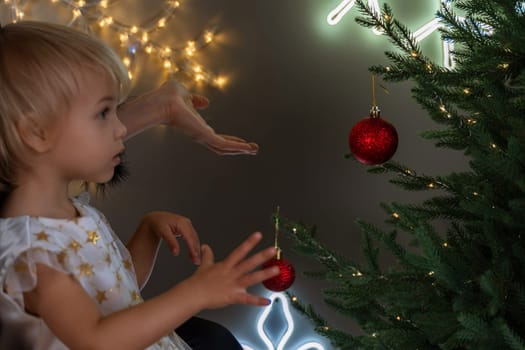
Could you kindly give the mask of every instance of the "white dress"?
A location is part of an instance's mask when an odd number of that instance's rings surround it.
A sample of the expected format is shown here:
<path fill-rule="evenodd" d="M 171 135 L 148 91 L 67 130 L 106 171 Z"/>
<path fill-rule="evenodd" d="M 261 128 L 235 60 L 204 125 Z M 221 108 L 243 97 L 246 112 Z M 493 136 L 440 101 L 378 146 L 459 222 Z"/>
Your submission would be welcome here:
<path fill-rule="evenodd" d="M 72 275 L 95 301 L 101 313 L 106 315 L 142 302 L 130 254 L 123 244 L 113 232 L 105 217 L 97 210 L 88 204 L 88 197 L 87 193 L 71 200 L 81 216 L 73 220 L 25 216 L 0 219 L 0 349 L 63 350 L 67 348 L 48 328 L 42 320 L 25 312 L 22 293 L 33 289 L 36 285 L 36 263 L 46 264 L 56 270 Z M 182 339 L 173 332 L 147 348 L 147 350 L 192 350 Z"/>

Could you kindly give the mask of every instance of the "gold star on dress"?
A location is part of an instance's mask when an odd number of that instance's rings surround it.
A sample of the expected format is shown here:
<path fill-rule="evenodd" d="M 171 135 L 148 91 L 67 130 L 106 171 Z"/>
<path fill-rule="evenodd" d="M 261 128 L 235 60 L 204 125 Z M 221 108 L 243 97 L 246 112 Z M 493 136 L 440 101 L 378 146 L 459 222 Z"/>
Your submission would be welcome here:
<path fill-rule="evenodd" d="M 125 268 L 131 272 L 132 270 L 132 264 L 130 260 L 128 259 L 124 260 L 123 259 L 123 264 Z"/>
<path fill-rule="evenodd" d="M 14 268 L 15 272 L 20 273 L 27 273 L 29 270 L 28 266 L 26 263 L 22 262 L 16 262 L 18 263 L 14 264 Z"/>
<path fill-rule="evenodd" d="M 141 301 L 141 297 L 139 293 L 135 291 L 130 291 L 131 297 L 134 303 L 135 302 Z"/>
<path fill-rule="evenodd" d="M 77 253 L 80 248 L 82 248 L 82 245 L 78 242 L 76 240 L 72 240 L 68 246 L 69 247 Z"/>
<path fill-rule="evenodd" d="M 100 237 L 97 232 L 98 231 L 92 231 L 88 232 L 88 237 L 86 241 L 87 243 L 89 242 L 94 244 L 92 245 L 96 245 L 98 240 L 100 239 Z"/>
<path fill-rule="evenodd" d="M 63 267 L 65 264 L 65 260 L 67 257 L 67 252 L 66 250 L 62 250 L 61 252 L 57 254 L 57 260 Z"/>
<path fill-rule="evenodd" d="M 94 274 L 92 265 L 85 263 L 81 264 L 80 264 L 78 268 L 79 268 L 79 276 L 84 276 L 82 275 L 89 276 L 90 276 Z"/>
<path fill-rule="evenodd" d="M 42 231 L 40 232 L 35 234 L 35 235 L 37 239 L 37 240 L 46 241 L 47 243 L 49 236 L 46 232 Z"/>
<path fill-rule="evenodd" d="M 98 290 L 96 292 L 96 298 L 100 305 L 102 302 L 107 300 L 106 293 L 106 291 L 102 291 Z"/>
<path fill-rule="evenodd" d="M 111 256 L 108 252 L 106 255 L 105 262 L 109 265 L 111 265 L 112 259 L 111 261 Z"/>

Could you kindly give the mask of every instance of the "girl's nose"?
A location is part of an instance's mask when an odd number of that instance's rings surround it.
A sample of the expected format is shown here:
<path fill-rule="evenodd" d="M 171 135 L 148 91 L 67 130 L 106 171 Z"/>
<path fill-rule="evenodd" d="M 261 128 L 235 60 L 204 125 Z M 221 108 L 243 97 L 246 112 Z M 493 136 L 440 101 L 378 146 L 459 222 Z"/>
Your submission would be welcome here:
<path fill-rule="evenodd" d="M 126 136 L 127 132 L 127 129 L 125 125 L 117 118 L 117 122 L 116 135 L 117 138 L 122 139 Z"/>

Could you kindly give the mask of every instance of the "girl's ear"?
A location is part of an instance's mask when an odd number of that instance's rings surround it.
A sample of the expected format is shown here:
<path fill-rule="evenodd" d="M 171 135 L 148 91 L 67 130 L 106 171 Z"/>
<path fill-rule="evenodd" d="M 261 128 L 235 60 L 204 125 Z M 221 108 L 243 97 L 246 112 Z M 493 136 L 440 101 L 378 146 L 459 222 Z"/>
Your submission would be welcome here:
<path fill-rule="evenodd" d="M 44 153 L 50 150 L 52 146 L 51 134 L 47 131 L 32 118 L 26 117 L 18 121 L 16 125 L 19 136 L 23 143 L 27 146 L 34 151 L 38 153 Z"/>

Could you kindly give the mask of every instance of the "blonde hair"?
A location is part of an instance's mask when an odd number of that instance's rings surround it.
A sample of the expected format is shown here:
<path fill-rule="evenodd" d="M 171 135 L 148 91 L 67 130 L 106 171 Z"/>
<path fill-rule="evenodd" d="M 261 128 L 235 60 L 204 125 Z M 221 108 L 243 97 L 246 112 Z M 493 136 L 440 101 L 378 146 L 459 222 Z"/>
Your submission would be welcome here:
<path fill-rule="evenodd" d="M 20 157 L 25 146 L 17 133 L 17 123 L 24 118 L 43 127 L 53 122 L 70 107 L 69 102 L 79 91 L 80 79 L 86 71 L 109 76 L 119 89 L 120 99 L 123 100 L 129 91 L 128 73 L 118 56 L 107 46 L 97 39 L 86 34 L 65 26 L 50 23 L 30 21 L 24 21 L 6 25 L 0 29 L 0 182 L 4 188 L 14 186 L 16 170 L 26 165 Z"/>

